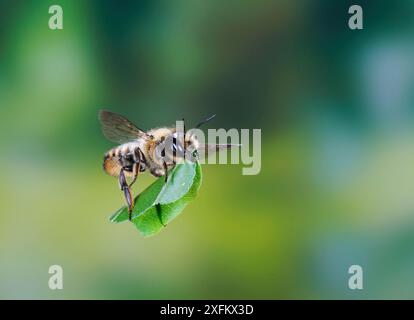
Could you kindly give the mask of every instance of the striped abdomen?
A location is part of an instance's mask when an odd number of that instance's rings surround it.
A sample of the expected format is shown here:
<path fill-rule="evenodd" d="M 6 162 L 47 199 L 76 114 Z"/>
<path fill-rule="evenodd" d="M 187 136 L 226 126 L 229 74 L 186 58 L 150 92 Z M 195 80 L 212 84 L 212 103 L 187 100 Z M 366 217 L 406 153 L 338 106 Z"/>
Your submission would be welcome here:
<path fill-rule="evenodd" d="M 140 167 L 140 171 L 145 171 L 146 166 L 145 164 L 145 160 L 139 150 L 140 145 L 136 142 L 131 142 L 119 146 L 112 149 L 107 152 L 104 157 L 103 168 L 105 172 L 112 176 L 118 176 L 122 168 L 123 168 L 127 176 L 132 175 L 133 165 L 139 161 L 141 162 Z"/>

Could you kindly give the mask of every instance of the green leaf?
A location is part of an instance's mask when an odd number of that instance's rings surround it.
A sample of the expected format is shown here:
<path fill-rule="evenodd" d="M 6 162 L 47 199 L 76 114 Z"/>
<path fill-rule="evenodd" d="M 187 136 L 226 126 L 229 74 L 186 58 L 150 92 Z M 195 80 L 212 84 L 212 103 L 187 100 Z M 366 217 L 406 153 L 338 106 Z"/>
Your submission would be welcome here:
<path fill-rule="evenodd" d="M 171 203 L 176 201 L 184 196 L 190 189 L 193 184 L 196 173 L 196 164 L 188 162 L 190 163 L 180 164 L 173 169 L 169 176 L 167 182 L 163 186 L 163 188 L 159 194 L 157 198 L 156 203 L 165 204 Z"/>
<path fill-rule="evenodd" d="M 153 235 L 157 233 L 177 216 L 185 207 L 188 203 L 196 197 L 202 178 L 200 165 L 196 163 L 185 162 L 176 166 L 170 171 L 167 183 L 164 182 L 164 176 L 158 179 L 134 199 L 135 205 L 132 214 L 132 221 L 141 233 L 145 236 Z M 118 210 L 115 214 L 111 216 L 110 221 L 118 223 L 128 220 L 128 210 L 126 206 Z"/>

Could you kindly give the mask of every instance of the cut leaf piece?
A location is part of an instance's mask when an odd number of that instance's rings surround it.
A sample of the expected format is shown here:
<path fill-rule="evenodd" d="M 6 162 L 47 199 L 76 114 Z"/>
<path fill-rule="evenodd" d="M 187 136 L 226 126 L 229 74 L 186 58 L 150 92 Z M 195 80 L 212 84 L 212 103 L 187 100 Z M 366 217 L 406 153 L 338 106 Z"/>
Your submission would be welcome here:
<path fill-rule="evenodd" d="M 187 162 L 179 164 L 170 171 L 167 183 L 164 182 L 164 177 L 161 177 L 152 184 L 134 199 L 135 205 L 132 214 L 132 221 L 141 233 L 145 236 L 152 235 L 159 232 L 162 228 L 174 219 L 185 207 L 189 201 L 193 200 L 196 196 L 202 180 L 201 168 L 198 163 Z M 128 210 L 126 206 L 117 211 L 114 215 L 111 216 L 110 221 L 118 223 L 128 220 Z"/>

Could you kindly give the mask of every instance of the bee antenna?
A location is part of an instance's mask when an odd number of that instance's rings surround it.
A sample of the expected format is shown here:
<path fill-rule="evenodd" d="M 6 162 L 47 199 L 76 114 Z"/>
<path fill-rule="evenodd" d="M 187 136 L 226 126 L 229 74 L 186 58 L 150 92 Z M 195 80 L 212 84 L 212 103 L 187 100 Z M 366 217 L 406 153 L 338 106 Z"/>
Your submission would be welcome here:
<path fill-rule="evenodd" d="M 195 128 L 199 128 L 201 126 L 205 124 L 211 120 L 217 115 L 215 114 L 213 114 L 213 115 L 197 124 Z"/>

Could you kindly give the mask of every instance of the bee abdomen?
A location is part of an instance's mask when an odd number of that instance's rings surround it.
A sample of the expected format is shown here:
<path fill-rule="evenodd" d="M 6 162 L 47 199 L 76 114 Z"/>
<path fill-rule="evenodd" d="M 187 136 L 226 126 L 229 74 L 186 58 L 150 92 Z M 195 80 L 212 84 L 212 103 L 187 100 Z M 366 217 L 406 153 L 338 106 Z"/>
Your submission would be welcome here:
<path fill-rule="evenodd" d="M 113 176 L 118 176 L 122 167 L 121 166 L 117 158 L 112 155 L 111 153 L 107 153 L 104 157 L 103 166 L 104 171 L 110 175 Z"/>
<path fill-rule="evenodd" d="M 123 145 L 117 147 L 110 150 L 105 154 L 103 164 L 103 168 L 105 172 L 112 176 L 119 176 L 121 169 L 125 170 L 126 175 L 132 173 L 134 164 L 139 161 L 141 162 L 140 167 L 140 173 L 146 170 L 145 158 L 141 159 L 139 152 L 135 149 L 128 145 Z"/>

